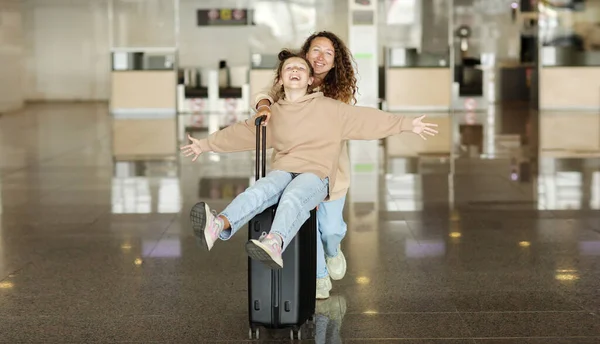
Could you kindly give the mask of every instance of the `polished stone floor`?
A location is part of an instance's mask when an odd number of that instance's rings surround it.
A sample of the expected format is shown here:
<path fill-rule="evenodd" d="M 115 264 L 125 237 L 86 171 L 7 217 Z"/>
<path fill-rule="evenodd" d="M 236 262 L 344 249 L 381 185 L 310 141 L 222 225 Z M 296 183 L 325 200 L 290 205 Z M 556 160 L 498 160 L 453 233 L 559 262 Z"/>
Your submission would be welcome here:
<path fill-rule="evenodd" d="M 367 143 L 353 145 L 353 185 L 344 211 L 349 227 L 343 246 L 348 262 L 347 277 L 334 283 L 331 299 L 317 303 L 315 334 L 305 331 L 306 342 L 326 343 L 497 344 L 502 343 L 569 344 L 600 343 L 600 114 L 535 113 L 522 109 L 502 108 L 468 118 L 460 114 L 431 116 L 446 131 L 436 140 L 420 143 L 407 136 L 390 139 L 380 146 Z M 221 210 L 233 196 L 251 183 L 253 172 L 252 154 L 206 155 L 194 164 L 177 158 L 174 139 L 158 145 L 161 137 L 179 135 L 163 124 L 152 126 L 152 119 L 113 123 L 104 104 L 34 104 L 21 111 L 0 116 L 0 343 L 173 343 L 248 342 L 245 234 L 217 245 L 210 254 L 199 249 L 189 229 L 188 208 L 200 199 L 205 199 Z M 287 331 L 261 331 L 261 341 L 289 342 Z M 188 128 L 216 122 L 182 118 Z M 193 135 L 206 135 L 204 130 L 196 130 Z"/>

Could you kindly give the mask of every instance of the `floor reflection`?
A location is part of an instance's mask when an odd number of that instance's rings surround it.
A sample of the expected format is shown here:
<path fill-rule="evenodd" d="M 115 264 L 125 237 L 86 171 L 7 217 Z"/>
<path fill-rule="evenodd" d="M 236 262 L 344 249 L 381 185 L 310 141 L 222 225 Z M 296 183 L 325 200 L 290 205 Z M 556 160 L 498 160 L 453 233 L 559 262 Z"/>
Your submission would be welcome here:
<path fill-rule="evenodd" d="M 343 342 L 341 336 L 340 331 L 345 314 L 347 309 L 346 298 L 340 295 L 331 295 L 329 299 L 325 300 L 319 300 L 316 302 L 315 319 L 315 344 L 340 344 Z"/>
<path fill-rule="evenodd" d="M 148 214 L 152 213 L 167 214 L 180 213 L 182 200 L 180 192 L 181 189 L 177 163 L 172 161 L 117 161 L 114 165 L 114 175 L 112 179 L 111 197 L 112 203 L 112 214 Z"/>

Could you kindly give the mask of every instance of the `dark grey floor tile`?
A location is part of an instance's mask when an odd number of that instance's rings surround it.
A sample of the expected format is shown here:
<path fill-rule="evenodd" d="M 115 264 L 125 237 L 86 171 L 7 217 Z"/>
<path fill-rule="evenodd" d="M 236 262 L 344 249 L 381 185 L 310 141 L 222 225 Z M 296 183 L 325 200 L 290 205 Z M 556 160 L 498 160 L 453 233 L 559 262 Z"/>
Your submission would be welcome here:
<path fill-rule="evenodd" d="M 231 318 L 223 317 L 218 318 L 198 315 L 192 317 L 154 316 L 114 316 L 109 314 L 99 317 L 90 317 L 83 314 L 73 317 L 37 316 L 33 315 L 22 317 L 0 317 L 0 341 L 12 343 L 23 342 L 54 343 L 63 343 L 66 338 L 76 342 L 121 342 L 128 341 L 151 342 L 187 342 L 208 339 L 213 340 L 217 338 L 229 337 L 229 326 L 235 326 Z M 247 339 L 247 330 L 245 336 L 239 339 Z"/>
<path fill-rule="evenodd" d="M 447 293 L 442 293 L 431 291 L 427 292 L 423 291 L 419 292 L 404 292 L 398 289 L 392 289 L 384 288 L 376 283 L 372 285 L 351 285 L 339 287 L 335 284 L 332 293 L 344 295 L 347 301 L 347 314 L 358 314 L 371 311 L 383 313 L 422 312 L 456 312 L 456 307 L 451 296 Z"/>
<path fill-rule="evenodd" d="M 526 292 L 520 291 L 504 292 L 489 290 L 491 291 L 480 292 L 476 291 L 472 292 L 458 292 L 452 293 L 452 300 L 459 312 L 488 312 L 525 311 L 582 311 L 581 307 L 556 291 L 536 291 Z"/>
<path fill-rule="evenodd" d="M 600 288 L 599 290 L 597 281 L 594 286 L 590 288 L 580 288 L 574 289 L 570 288 L 566 288 L 561 291 L 565 298 L 569 299 L 572 302 L 577 304 L 584 309 L 594 313 L 600 314 Z"/>
<path fill-rule="evenodd" d="M 474 339 L 363 339 L 352 340 L 354 339 L 345 339 L 343 343 L 374 343 L 397 344 L 474 344 L 476 343 Z"/>
<path fill-rule="evenodd" d="M 390 313 L 386 314 L 348 314 L 344 317 L 342 327 L 342 337 L 346 339 L 405 338 L 415 339 L 424 338 L 469 338 L 470 334 L 465 324 L 460 317 L 458 313 L 407 313 L 399 314 Z"/>
<path fill-rule="evenodd" d="M 471 333 L 474 338 L 495 337 L 558 337 L 581 336 L 600 336 L 600 318 L 587 312 L 481 312 L 477 313 L 461 313 L 462 318 L 468 326 Z"/>
<path fill-rule="evenodd" d="M 557 338 L 541 337 L 539 338 L 512 338 L 490 339 L 476 339 L 476 344 L 595 344 L 600 343 L 600 337 L 593 337 L 583 338 L 579 337 L 561 338 Z"/>

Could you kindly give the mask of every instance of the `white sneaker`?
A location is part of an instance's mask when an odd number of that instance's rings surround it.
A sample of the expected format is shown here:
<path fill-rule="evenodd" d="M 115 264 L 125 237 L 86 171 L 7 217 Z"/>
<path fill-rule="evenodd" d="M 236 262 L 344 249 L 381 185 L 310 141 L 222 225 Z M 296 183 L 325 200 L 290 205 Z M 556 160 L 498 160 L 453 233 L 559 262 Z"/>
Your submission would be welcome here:
<path fill-rule="evenodd" d="M 330 294 L 330 290 L 332 289 L 332 285 L 331 280 L 329 276 L 327 276 L 323 278 L 317 278 L 316 285 L 316 299 L 322 300 L 325 299 L 329 298 Z"/>
<path fill-rule="evenodd" d="M 347 265 L 345 257 L 341 249 L 341 244 L 338 247 L 338 252 L 337 256 L 333 257 L 326 257 L 326 265 L 332 280 L 340 280 L 344 277 L 346 273 Z"/>

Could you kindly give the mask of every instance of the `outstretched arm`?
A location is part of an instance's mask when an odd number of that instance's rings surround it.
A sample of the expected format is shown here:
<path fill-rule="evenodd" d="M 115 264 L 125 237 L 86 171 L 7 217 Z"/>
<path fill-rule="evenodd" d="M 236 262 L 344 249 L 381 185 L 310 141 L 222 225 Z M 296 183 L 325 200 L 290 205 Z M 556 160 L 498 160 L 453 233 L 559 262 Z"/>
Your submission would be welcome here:
<path fill-rule="evenodd" d="M 426 139 L 423 134 L 434 136 L 438 132 L 432 128 L 437 126 L 437 124 L 421 122 L 425 115 L 411 121 L 404 116 L 391 114 L 377 109 L 368 107 L 352 106 L 343 103 L 339 103 L 339 110 L 342 120 L 342 139 L 369 140 L 380 139 L 407 131 L 420 135 L 424 139 Z"/>
<path fill-rule="evenodd" d="M 195 161 L 201 153 L 206 152 L 228 153 L 233 152 L 250 151 L 256 149 L 256 129 L 255 122 L 256 116 L 246 120 L 238 122 L 228 127 L 218 131 L 210 135 L 206 138 L 200 140 L 193 138 L 188 134 L 188 138 L 191 142 L 190 144 L 180 147 L 181 151 L 187 156 L 194 156 L 192 161 Z M 267 148 L 270 148 L 270 134 L 267 132 Z"/>
<path fill-rule="evenodd" d="M 278 96 L 276 91 L 277 90 L 271 87 L 267 87 L 259 92 L 254 97 L 255 101 L 254 105 L 254 109 L 257 113 L 257 116 L 266 116 L 266 118 L 262 124 L 266 126 L 270 118 L 271 114 L 270 106 L 278 100 Z"/>
<path fill-rule="evenodd" d="M 271 86 L 270 88 L 270 86 L 261 90 L 253 96 L 254 98 L 254 102 L 253 106 L 254 110 L 258 110 L 258 107 L 262 105 L 270 105 L 276 102 L 276 96 L 273 91 Z"/>

